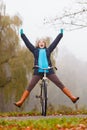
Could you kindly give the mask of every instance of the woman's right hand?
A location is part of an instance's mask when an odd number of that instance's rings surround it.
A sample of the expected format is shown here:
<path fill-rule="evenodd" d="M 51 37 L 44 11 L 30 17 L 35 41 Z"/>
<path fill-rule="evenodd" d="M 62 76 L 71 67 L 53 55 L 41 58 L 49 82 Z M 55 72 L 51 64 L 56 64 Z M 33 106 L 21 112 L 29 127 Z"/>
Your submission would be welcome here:
<path fill-rule="evenodd" d="M 20 29 L 20 34 L 23 34 L 23 29 Z"/>

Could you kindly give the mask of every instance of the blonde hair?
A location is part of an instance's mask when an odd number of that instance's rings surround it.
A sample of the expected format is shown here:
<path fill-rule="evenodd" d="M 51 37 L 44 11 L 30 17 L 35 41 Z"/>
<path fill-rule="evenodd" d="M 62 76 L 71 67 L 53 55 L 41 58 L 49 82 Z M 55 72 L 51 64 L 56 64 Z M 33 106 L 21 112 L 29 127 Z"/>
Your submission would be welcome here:
<path fill-rule="evenodd" d="M 38 49 L 40 41 L 44 42 L 45 47 L 44 45 L 45 48 L 46 46 L 46 41 L 43 37 L 42 39 L 37 39 L 36 42 L 36 46 Z"/>

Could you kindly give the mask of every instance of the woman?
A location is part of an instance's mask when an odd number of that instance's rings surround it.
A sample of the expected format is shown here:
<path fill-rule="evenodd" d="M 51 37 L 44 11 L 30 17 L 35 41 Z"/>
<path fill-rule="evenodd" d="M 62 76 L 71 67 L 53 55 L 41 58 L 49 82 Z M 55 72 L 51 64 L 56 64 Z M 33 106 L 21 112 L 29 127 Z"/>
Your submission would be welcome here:
<path fill-rule="evenodd" d="M 59 42 L 63 36 L 63 29 L 61 29 L 59 34 L 56 38 L 48 48 L 46 46 L 46 42 L 42 40 L 38 41 L 37 46 L 38 47 L 34 47 L 27 38 L 23 32 L 23 30 L 22 28 L 20 32 L 21 36 L 21 37 L 29 50 L 33 53 L 34 57 L 34 65 L 37 65 L 43 68 L 46 68 L 50 66 L 51 68 L 52 64 L 50 58 L 50 56 L 52 52 L 56 47 Z M 14 103 L 17 107 L 21 107 L 21 106 L 25 100 L 30 94 L 31 91 L 38 82 L 43 76 L 43 70 L 35 68 L 33 76 L 30 82 L 28 87 L 27 88 L 24 92 L 21 98 L 18 102 Z M 63 93 L 69 97 L 73 103 L 76 103 L 79 98 L 80 97 L 77 97 L 73 96 L 71 92 L 68 89 L 68 88 L 63 85 L 63 84 L 56 75 L 53 69 L 50 69 L 50 70 L 46 72 L 47 78 L 50 80 L 58 87 L 63 91 Z"/>

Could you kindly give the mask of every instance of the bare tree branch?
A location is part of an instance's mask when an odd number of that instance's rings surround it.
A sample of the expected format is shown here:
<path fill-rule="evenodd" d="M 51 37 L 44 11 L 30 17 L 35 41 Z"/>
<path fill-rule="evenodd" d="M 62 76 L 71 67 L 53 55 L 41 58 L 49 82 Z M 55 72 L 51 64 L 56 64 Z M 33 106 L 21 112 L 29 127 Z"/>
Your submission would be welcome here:
<path fill-rule="evenodd" d="M 70 31 L 73 30 L 85 28 L 87 27 L 87 8 L 86 7 L 82 5 L 83 6 L 79 9 L 80 8 L 76 8 L 76 10 L 74 9 L 69 9 L 71 10 L 68 9 L 64 11 L 61 15 L 62 16 L 56 16 L 55 18 L 47 20 L 48 19 L 44 19 L 44 24 L 47 24 L 52 25 L 58 28 L 58 26 L 61 27 L 65 28 L 64 29 L 69 31 L 70 29 Z M 87 4 L 87 2 L 79 2 L 77 3 L 81 4 L 84 3 L 82 4 Z"/>

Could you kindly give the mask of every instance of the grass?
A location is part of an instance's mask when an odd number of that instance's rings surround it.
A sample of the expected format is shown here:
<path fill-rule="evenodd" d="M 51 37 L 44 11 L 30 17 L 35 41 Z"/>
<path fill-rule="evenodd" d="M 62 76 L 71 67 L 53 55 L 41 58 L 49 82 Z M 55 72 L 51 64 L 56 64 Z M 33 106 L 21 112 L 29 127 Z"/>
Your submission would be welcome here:
<path fill-rule="evenodd" d="M 87 109 L 84 107 L 79 109 L 73 110 L 72 108 L 64 106 L 59 106 L 59 109 L 55 111 L 53 107 L 50 104 L 50 107 L 48 107 L 47 115 L 53 115 L 53 118 L 49 116 L 48 118 L 43 117 L 41 118 L 39 118 L 39 116 L 41 117 L 41 113 L 36 111 L 37 110 L 34 110 L 30 112 L 12 112 L 4 113 L 0 113 L 0 117 L 1 117 L 0 120 L 0 130 L 86 130 L 87 128 L 87 117 L 76 116 L 76 115 L 83 114 L 81 115 L 85 114 L 86 116 L 87 112 Z M 4 117 L 16 117 L 14 120 L 10 120 L 7 118 L 3 118 Z M 26 118 L 30 116 L 37 116 L 38 118 L 33 119 L 31 118 Z M 18 120 L 20 119 L 16 118 L 21 116 L 25 118 L 24 120 Z M 63 115 L 69 115 L 69 117 L 65 116 Z M 71 116 L 71 115 L 75 115 L 75 116 Z"/>
<path fill-rule="evenodd" d="M 0 120 L 0 130 L 60 130 L 58 129 L 63 130 L 69 130 L 67 129 L 76 130 L 78 127 L 78 130 L 83 129 L 81 130 L 85 130 L 87 127 L 87 118 L 80 118 L 74 117 L 70 118 L 62 117 L 60 118 L 53 118 L 45 119 L 47 118 L 41 119 L 34 120 L 36 119 L 30 120 L 32 119 L 28 120 Z"/>
<path fill-rule="evenodd" d="M 85 106 L 81 108 L 77 109 L 73 109 L 72 107 L 68 107 L 64 105 L 59 105 L 59 107 L 56 111 L 54 108 L 51 104 L 50 104 L 47 109 L 47 115 L 74 115 L 83 114 L 87 114 L 87 108 Z M 35 109 L 29 112 L 22 112 L 24 111 L 20 112 L 7 112 L 5 113 L 6 112 L 0 113 L 0 117 L 13 116 L 37 116 L 42 114 Z"/>

